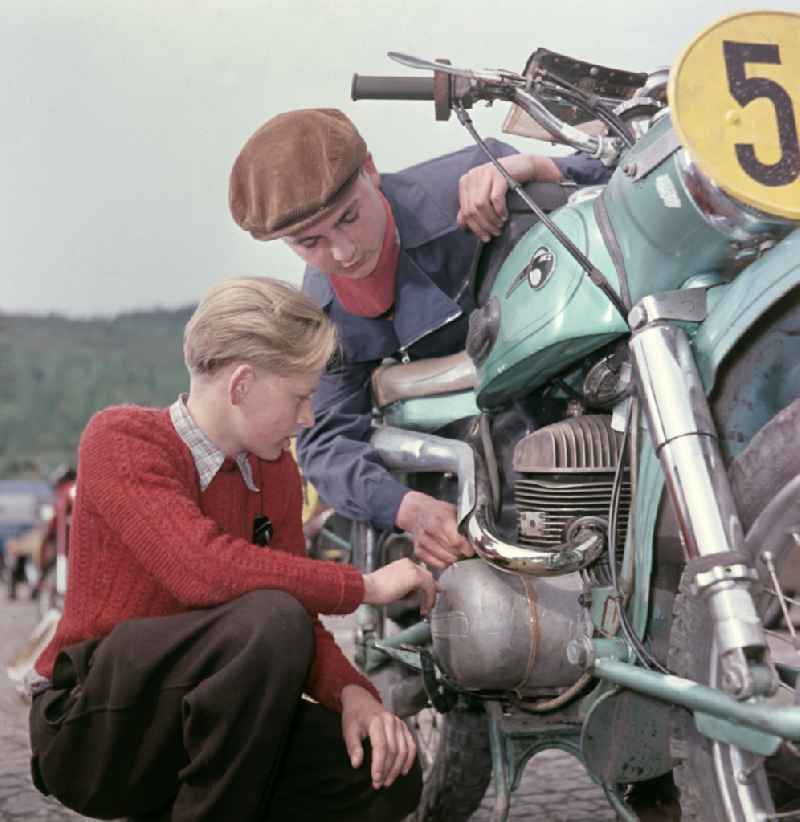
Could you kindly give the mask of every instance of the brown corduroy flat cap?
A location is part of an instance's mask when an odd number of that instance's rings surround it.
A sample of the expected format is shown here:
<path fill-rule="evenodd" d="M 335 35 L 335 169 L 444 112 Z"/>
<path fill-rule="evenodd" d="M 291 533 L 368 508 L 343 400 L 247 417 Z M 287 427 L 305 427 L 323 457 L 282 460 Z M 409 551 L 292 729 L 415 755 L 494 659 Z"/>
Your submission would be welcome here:
<path fill-rule="evenodd" d="M 269 120 L 250 137 L 236 159 L 230 176 L 229 204 L 232 215 L 238 225 L 258 240 L 270 240 L 296 231 L 315 221 L 350 185 L 367 157 L 367 148 L 363 139 L 347 116 L 337 109 L 303 109 L 283 113 Z"/>

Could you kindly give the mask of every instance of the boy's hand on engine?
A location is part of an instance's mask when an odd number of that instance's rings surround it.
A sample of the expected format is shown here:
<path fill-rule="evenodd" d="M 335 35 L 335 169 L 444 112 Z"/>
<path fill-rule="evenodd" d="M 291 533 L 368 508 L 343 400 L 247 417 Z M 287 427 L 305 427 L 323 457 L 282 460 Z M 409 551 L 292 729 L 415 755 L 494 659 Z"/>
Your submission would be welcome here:
<path fill-rule="evenodd" d="M 415 557 L 434 568 L 442 569 L 450 565 L 461 556 L 474 556 L 474 551 L 464 536 L 459 533 L 457 525 L 457 512 L 454 505 L 416 491 L 409 491 L 403 498 L 395 521 L 398 527 L 411 533 L 413 537 Z"/>
<path fill-rule="evenodd" d="M 404 558 L 388 564 L 374 572 L 364 575 L 364 602 L 368 604 L 384 605 L 400 600 L 415 590 L 419 590 L 423 598 L 420 607 L 423 614 L 427 614 L 434 605 L 437 591 L 436 583 L 430 572 L 408 559 Z"/>

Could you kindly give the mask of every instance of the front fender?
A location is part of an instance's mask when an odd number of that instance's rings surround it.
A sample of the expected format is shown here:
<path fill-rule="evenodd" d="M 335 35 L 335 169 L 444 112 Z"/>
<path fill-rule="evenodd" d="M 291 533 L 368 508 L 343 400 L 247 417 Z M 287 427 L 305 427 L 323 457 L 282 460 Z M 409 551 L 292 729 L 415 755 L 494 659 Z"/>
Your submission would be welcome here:
<path fill-rule="evenodd" d="M 724 459 L 732 460 L 759 429 L 779 411 L 800 396 L 800 229 L 796 231 L 756 262 L 740 273 L 730 285 L 713 289 L 709 293 L 710 313 L 696 334 L 693 343 L 697 364 L 709 398 Z"/>
<path fill-rule="evenodd" d="M 709 294 L 710 312 L 695 336 L 693 344 L 700 374 L 709 395 L 713 390 L 722 364 L 743 336 L 769 309 L 800 284 L 800 227 L 737 276 L 729 285 L 713 289 Z"/>

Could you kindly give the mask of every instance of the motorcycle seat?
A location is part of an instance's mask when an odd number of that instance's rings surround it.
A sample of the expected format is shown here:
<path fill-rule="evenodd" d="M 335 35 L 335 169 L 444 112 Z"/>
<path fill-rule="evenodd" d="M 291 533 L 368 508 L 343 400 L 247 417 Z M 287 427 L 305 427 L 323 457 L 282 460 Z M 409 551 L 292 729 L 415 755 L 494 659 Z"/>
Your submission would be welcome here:
<path fill-rule="evenodd" d="M 379 366 L 372 374 L 372 386 L 373 402 L 378 409 L 382 409 L 400 400 L 441 395 L 472 389 L 476 383 L 476 372 L 473 364 L 465 350 L 449 356 L 424 359 L 408 363 L 401 363 L 390 361 Z"/>

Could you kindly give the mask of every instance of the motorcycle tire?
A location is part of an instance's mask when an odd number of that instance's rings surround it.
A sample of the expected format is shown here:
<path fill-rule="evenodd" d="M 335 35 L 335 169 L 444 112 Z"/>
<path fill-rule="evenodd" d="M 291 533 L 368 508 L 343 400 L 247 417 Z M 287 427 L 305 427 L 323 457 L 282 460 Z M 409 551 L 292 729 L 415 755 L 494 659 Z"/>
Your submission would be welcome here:
<path fill-rule="evenodd" d="M 484 711 L 457 707 L 443 715 L 430 706 L 425 706 L 417 713 L 405 720 L 414 735 L 423 776 L 423 790 L 418 808 L 403 822 L 466 822 L 479 806 L 491 779 L 492 765 L 488 720 Z M 392 686 L 418 676 L 399 666 L 388 666 L 372 676 L 372 681 L 381 693 L 387 706 L 392 707 L 388 691 Z"/>
<path fill-rule="evenodd" d="M 674 777 L 679 790 L 683 822 L 734 822 L 753 817 L 747 805 L 751 791 L 768 793 L 779 812 L 800 811 L 800 758 L 795 750 L 785 744 L 760 767 L 757 759 L 722 743 L 715 743 L 698 732 L 690 712 L 676 707 L 670 748 L 675 761 Z M 745 534 L 758 515 L 800 472 L 800 400 L 796 400 L 770 420 L 752 439 L 731 465 L 729 475 Z M 713 678 L 712 635 L 705 601 L 689 592 L 689 580 L 685 573 L 675 602 L 668 665 L 675 674 L 704 683 L 711 683 Z M 763 616 L 769 612 L 769 596 L 765 586 L 758 582 L 753 585 L 754 600 Z M 753 767 L 753 772 L 743 787 L 736 777 L 736 772 Z M 764 571 L 754 556 L 754 566 L 761 575 Z M 779 579 L 783 567 L 776 562 Z M 783 566 L 789 561 L 785 552 Z"/>

